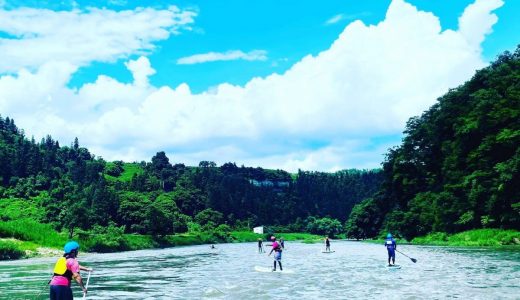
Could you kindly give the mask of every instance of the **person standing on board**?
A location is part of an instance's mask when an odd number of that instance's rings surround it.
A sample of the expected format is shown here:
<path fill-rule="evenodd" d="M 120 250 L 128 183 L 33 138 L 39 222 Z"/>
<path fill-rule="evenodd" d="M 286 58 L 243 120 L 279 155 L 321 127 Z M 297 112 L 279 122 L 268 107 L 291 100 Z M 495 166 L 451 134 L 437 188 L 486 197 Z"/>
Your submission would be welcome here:
<path fill-rule="evenodd" d="M 325 246 L 326 244 L 325 252 L 330 252 L 330 241 L 328 235 L 325 240 Z"/>
<path fill-rule="evenodd" d="M 275 237 L 273 236 L 271 237 L 272 245 L 272 249 L 268 255 L 269 257 L 274 250 L 275 254 L 274 257 L 273 270 L 271 271 L 276 271 L 276 267 L 277 263 L 278 262 L 280 269 L 280 271 L 283 271 L 282 266 L 281 260 L 282 258 L 282 251 L 283 249 L 280 243 L 277 242 Z"/>
<path fill-rule="evenodd" d="M 79 284 L 82 289 L 84 294 L 86 294 L 87 290 L 83 283 L 82 278 L 80 274 L 80 270 L 89 271 L 89 272 L 93 270 L 80 265 L 76 258 L 79 250 L 79 244 L 74 241 L 69 241 L 64 247 L 64 255 L 56 263 L 54 270 L 54 274 L 50 282 L 50 300 L 73 300 L 73 295 L 71 287 L 72 278 Z"/>
<path fill-rule="evenodd" d="M 265 252 L 263 248 L 263 242 L 261 238 L 259 238 L 258 241 L 258 251 L 259 253 L 263 253 Z"/>
<path fill-rule="evenodd" d="M 388 266 L 395 265 L 395 251 L 397 247 L 396 242 L 390 233 L 389 232 L 385 241 L 385 245 L 387 249 L 388 255 Z M 390 263 L 392 260 L 392 264 Z"/>

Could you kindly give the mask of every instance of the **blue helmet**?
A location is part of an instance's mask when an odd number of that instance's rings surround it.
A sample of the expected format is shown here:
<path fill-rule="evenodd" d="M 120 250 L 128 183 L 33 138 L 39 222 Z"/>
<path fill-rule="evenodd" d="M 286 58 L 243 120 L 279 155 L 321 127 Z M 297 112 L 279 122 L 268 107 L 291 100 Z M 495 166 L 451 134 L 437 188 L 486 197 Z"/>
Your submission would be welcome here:
<path fill-rule="evenodd" d="M 392 234 L 390 233 L 388 233 L 387 236 L 387 238 L 392 238 Z"/>
<path fill-rule="evenodd" d="M 80 247 L 78 243 L 74 241 L 69 241 L 71 242 L 66 243 L 64 247 L 64 251 L 66 255 L 74 250 L 78 250 Z"/>

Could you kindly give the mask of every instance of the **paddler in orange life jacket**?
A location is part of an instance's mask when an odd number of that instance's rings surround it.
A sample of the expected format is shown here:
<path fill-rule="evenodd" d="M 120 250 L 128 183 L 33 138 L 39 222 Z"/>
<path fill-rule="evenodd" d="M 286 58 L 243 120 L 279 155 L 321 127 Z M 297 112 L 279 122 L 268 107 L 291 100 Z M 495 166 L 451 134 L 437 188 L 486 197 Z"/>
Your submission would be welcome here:
<path fill-rule="evenodd" d="M 283 271 L 282 266 L 281 260 L 282 258 L 282 251 L 283 249 L 280 243 L 277 242 L 275 237 L 273 236 L 271 237 L 272 245 L 272 249 L 268 255 L 269 257 L 274 250 L 275 253 L 274 258 L 273 271 L 276 271 L 276 263 L 278 262 L 280 269 L 280 271 Z"/>
<path fill-rule="evenodd" d="M 73 300 L 73 295 L 71 287 L 72 278 L 79 284 L 83 291 L 83 293 L 87 293 L 87 290 L 83 283 L 82 278 L 80 274 L 80 270 L 88 271 L 92 271 L 92 268 L 88 268 L 80 265 L 76 258 L 79 250 L 79 244 L 74 241 L 69 241 L 64 247 L 64 255 L 56 263 L 53 277 L 50 282 L 50 300 Z"/>

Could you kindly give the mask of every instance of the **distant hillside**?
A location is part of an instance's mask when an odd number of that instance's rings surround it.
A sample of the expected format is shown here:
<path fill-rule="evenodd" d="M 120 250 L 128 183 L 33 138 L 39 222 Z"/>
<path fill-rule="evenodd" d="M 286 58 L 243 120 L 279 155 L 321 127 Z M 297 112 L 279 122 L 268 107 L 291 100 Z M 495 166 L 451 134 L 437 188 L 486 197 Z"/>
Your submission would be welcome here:
<path fill-rule="evenodd" d="M 196 168 L 178 164 L 171 164 L 164 152 L 158 152 L 149 162 L 129 163 L 120 161 L 108 162 L 94 156 L 76 140 L 69 146 L 61 146 L 49 136 L 39 142 L 26 137 L 24 131 L 18 128 L 12 118 L 0 118 L 0 222 L 22 218 L 29 218 L 44 223 L 50 223 L 55 229 L 67 231 L 72 236 L 76 229 L 90 230 L 98 226 L 106 227 L 110 224 L 123 228 L 126 233 L 163 234 L 186 232 L 191 223 L 209 227 L 224 224 L 238 228 L 257 225 L 280 225 L 294 231 L 305 231 L 316 218 L 330 217 L 335 225 L 345 221 L 354 205 L 378 190 L 382 181 L 382 173 L 378 170 L 349 170 L 332 173 L 298 171 L 295 175 L 284 171 L 240 166 L 230 162 L 218 167 L 214 162 L 202 161 Z M 15 212 L 20 210 L 32 213 L 24 215 Z"/>

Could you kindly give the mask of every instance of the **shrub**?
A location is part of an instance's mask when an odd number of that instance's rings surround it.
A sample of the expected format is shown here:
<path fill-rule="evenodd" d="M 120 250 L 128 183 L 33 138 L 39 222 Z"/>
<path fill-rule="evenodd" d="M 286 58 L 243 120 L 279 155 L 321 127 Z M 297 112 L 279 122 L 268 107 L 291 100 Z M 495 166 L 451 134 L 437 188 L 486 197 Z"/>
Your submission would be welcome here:
<path fill-rule="evenodd" d="M 4 260 L 17 259 L 24 257 L 25 253 L 24 251 L 20 249 L 16 243 L 10 241 L 6 241 L 0 240 L 0 260 Z"/>
<path fill-rule="evenodd" d="M 54 247 L 61 247 L 65 244 L 67 240 L 66 236 L 59 234 L 48 224 L 44 224 L 28 219 L 21 219 L 3 222 L 0 222 L 0 237 L 10 237 L 26 241 L 31 241 L 43 246 Z"/>

